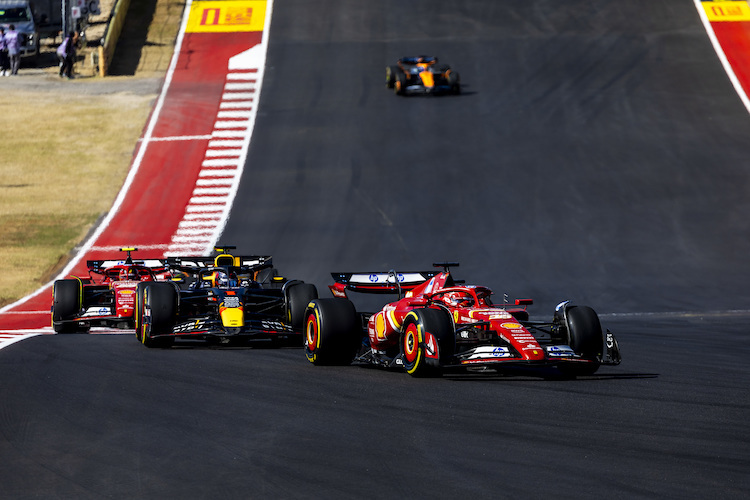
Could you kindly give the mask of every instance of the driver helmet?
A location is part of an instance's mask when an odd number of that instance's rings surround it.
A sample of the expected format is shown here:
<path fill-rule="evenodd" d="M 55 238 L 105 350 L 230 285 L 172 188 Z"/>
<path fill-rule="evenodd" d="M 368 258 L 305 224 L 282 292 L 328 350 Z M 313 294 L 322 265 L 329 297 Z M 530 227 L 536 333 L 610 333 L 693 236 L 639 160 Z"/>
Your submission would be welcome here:
<path fill-rule="evenodd" d="M 459 292 L 450 292 L 444 295 L 444 302 L 450 306 L 456 307 L 460 307 L 469 305 L 473 301 L 464 294 Z"/>
<path fill-rule="evenodd" d="M 138 275 L 136 270 L 131 268 L 126 268 L 128 269 L 122 269 L 119 274 L 119 280 L 121 281 L 136 280 L 138 279 Z"/>
<path fill-rule="evenodd" d="M 214 286 L 220 288 L 229 288 L 229 279 L 226 273 L 222 271 L 215 271 L 211 276 L 211 281 Z"/>

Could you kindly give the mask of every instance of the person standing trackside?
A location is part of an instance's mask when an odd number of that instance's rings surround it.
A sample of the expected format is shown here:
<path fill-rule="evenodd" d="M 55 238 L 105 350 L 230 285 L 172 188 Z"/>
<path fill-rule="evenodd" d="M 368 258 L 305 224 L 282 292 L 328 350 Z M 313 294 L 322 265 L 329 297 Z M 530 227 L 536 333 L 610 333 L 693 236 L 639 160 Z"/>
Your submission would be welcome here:
<path fill-rule="evenodd" d="M 72 78 L 72 71 L 75 58 L 75 34 L 71 30 L 67 35 L 56 51 L 58 57 L 60 61 L 60 68 L 59 75 L 61 78 L 64 76 L 69 79 Z"/>
<path fill-rule="evenodd" d="M 8 51 L 8 55 L 10 59 L 10 65 L 11 75 L 17 75 L 20 64 L 20 56 L 18 32 L 15 31 L 15 25 L 10 23 L 8 32 L 4 35 L 3 39 L 6 45 Z"/>
<path fill-rule="evenodd" d="M 8 54 L 7 45 L 4 38 L 5 32 L 4 28 L 0 27 L 0 76 L 8 76 L 9 74 L 10 66 Z"/>

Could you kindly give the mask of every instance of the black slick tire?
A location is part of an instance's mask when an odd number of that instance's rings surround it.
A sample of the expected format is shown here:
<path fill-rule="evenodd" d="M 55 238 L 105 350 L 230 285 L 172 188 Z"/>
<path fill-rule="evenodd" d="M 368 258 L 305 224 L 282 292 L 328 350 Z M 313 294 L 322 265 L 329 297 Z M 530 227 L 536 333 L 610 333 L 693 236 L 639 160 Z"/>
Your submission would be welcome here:
<path fill-rule="evenodd" d="M 85 333 L 87 329 L 79 327 L 76 322 L 70 322 L 79 315 L 82 305 L 82 289 L 81 282 L 76 279 L 66 279 L 55 281 L 53 287 L 52 321 L 53 329 L 56 333 Z"/>
<path fill-rule="evenodd" d="M 304 329 L 303 334 L 305 354 L 308 360 L 315 365 L 346 365 L 351 364 L 362 342 L 362 331 L 360 319 L 352 302 L 343 298 L 326 298 L 312 300 L 305 311 Z"/>
<path fill-rule="evenodd" d="M 585 306 L 570 306 L 566 312 L 569 345 L 573 351 L 588 362 L 584 364 L 563 364 L 558 367 L 564 375 L 573 377 L 590 375 L 596 372 L 600 365 L 603 342 L 602 327 L 596 312 L 592 308 Z"/>
<path fill-rule="evenodd" d="M 394 88 L 394 86 L 396 79 L 396 75 L 401 72 L 399 66 L 387 66 L 386 69 L 386 87 L 390 89 Z"/>
<path fill-rule="evenodd" d="M 133 313 L 134 328 L 135 330 L 136 338 L 138 338 L 142 319 L 143 296 L 143 292 L 148 283 L 141 282 L 137 284 L 135 292 L 135 307 Z"/>
<path fill-rule="evenodd" d="M 316 287 L 312 284 L 304 283 L 300 283 L 292 286 L 286 290 L 287 312 L 287 319 L 290 325 L 295 329 L 302 329 L 304 319 L 305 311 L 310 301 L 318 298 L 318 293 Z"/>
<path fill-rule="evenodd" d="M 451 360 L 455 352 L 455 333 L 453 323 L 448 313 L 441 309 L 423 308 L 425 309 L 415 309 L 408 313 L 404 319 L 401 337 L 401 354 L 405 371 L 415 377 L 427 377 L 442 376 L 442 367 Z"/>
<path fill-rule="evenodd" d="M 456 71 L 449 70 L 446 75 L 446 79 L 450 88 L 450 92 L 455 95 L 459 95 L 461 92 L 460 76 Z"/>
<path fill-rule="evenodd" d="M 278 270 L 275 268 L 266 268 L 259 270 L 254 280 L 259 284 L 262 285 L 270 283 L 272 281 L 273 277 L 278 276 Z"/>
<path fill-rule="evenodd" d="M 397 72 L 395 78 L 393 88 L 395 95 L 406 95 L 407 79 L 406 75 L 402 72 Z"/>
<path fill-rule="evenodd" d="M 147 347 L 168 347 L 173 343 L 174 337 L 157 337 L 161 335 L 168 335 L 172 333 L 177 314 L 177 290 L 170 282 L 156 282 L 147 284 L 143 290 L 142 306 L 140 310 L 140 334 L 136 333 L 137 338 Z"/>

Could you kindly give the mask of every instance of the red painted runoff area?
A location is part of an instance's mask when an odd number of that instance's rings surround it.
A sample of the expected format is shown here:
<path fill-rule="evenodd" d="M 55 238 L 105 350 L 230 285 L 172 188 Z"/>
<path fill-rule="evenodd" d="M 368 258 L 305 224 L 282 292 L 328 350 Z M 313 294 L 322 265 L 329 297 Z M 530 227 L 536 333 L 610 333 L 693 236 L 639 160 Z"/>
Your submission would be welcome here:
<path fill-rule="evenodd" d="M 711 26 L 720 45 L 727 59 L 742 87 L 746 95 L 750 95 L 750 21 L 734 21 L 732 22 L 711 22 Z"/>

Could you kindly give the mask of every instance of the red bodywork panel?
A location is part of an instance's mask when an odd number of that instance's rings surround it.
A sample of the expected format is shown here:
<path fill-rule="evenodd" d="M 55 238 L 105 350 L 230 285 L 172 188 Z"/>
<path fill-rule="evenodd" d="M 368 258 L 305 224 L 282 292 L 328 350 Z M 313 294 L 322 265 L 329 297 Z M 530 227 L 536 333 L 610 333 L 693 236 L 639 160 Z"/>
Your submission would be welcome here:
<path fill-rule="evenodd" d="M 162 259 L 138 260 L 132 259 L 131 252 L 137 248 L 123 248 L 127 253 L 127 259 L 101 260 L 87 260 L 88 276 L 70 276 L 81 283 L 81 311 L 75 320 L 88 322 L 96 326 L 111 324 L 122 324 L 122 320 L 131 320 L 134 316 L 136 300 L 136 287 L 141 282 L 146 282 L 171 279 L 172 275 L 167 270 L 166 263 Z"/>
<path fill-rule="evenodd" d="M 117 317 L 124 317 L 128 318 L 133 316 L 135 307 L 135 290 L 139 281 L 119 281 L 111 283 L 111 288 L 114 294 L 115 302 L 115 312 Z"/>
<path fill-rule="evenodd" d="M 492 292 L 489 288 L 478 286 L 452 286 L 452 280 L 449 273 L 442 272 L 407 292 L 405 297 L 397 301 L 386 304 L 382 309 L 370 317 L 368 323 L 368 334 L 371 346 L 380 351 L 385 351 L 398 345 L 404 318 L 412 309 L 427 307 L 446 307 L 451 313 L 457 329 L 468 325 L 485 323 L 489 335 L 498 335 L 510 344 L 521 355 L 505 359 L 536 361 L 545 359 L 544 350 L 529 331 L 516 319 L 515 315 L 527 316 L 526 307 L 532 303 L 532 299 L 517 299 L 516 307 L 500 306 L 494 305 L 488 300 Z M 467 360 L 467 364 L 498 360 L 489 356 L 485 359 L 480 357 Z M 344 288 L 338 287 L 340 295 L 344 293 Z"/>

